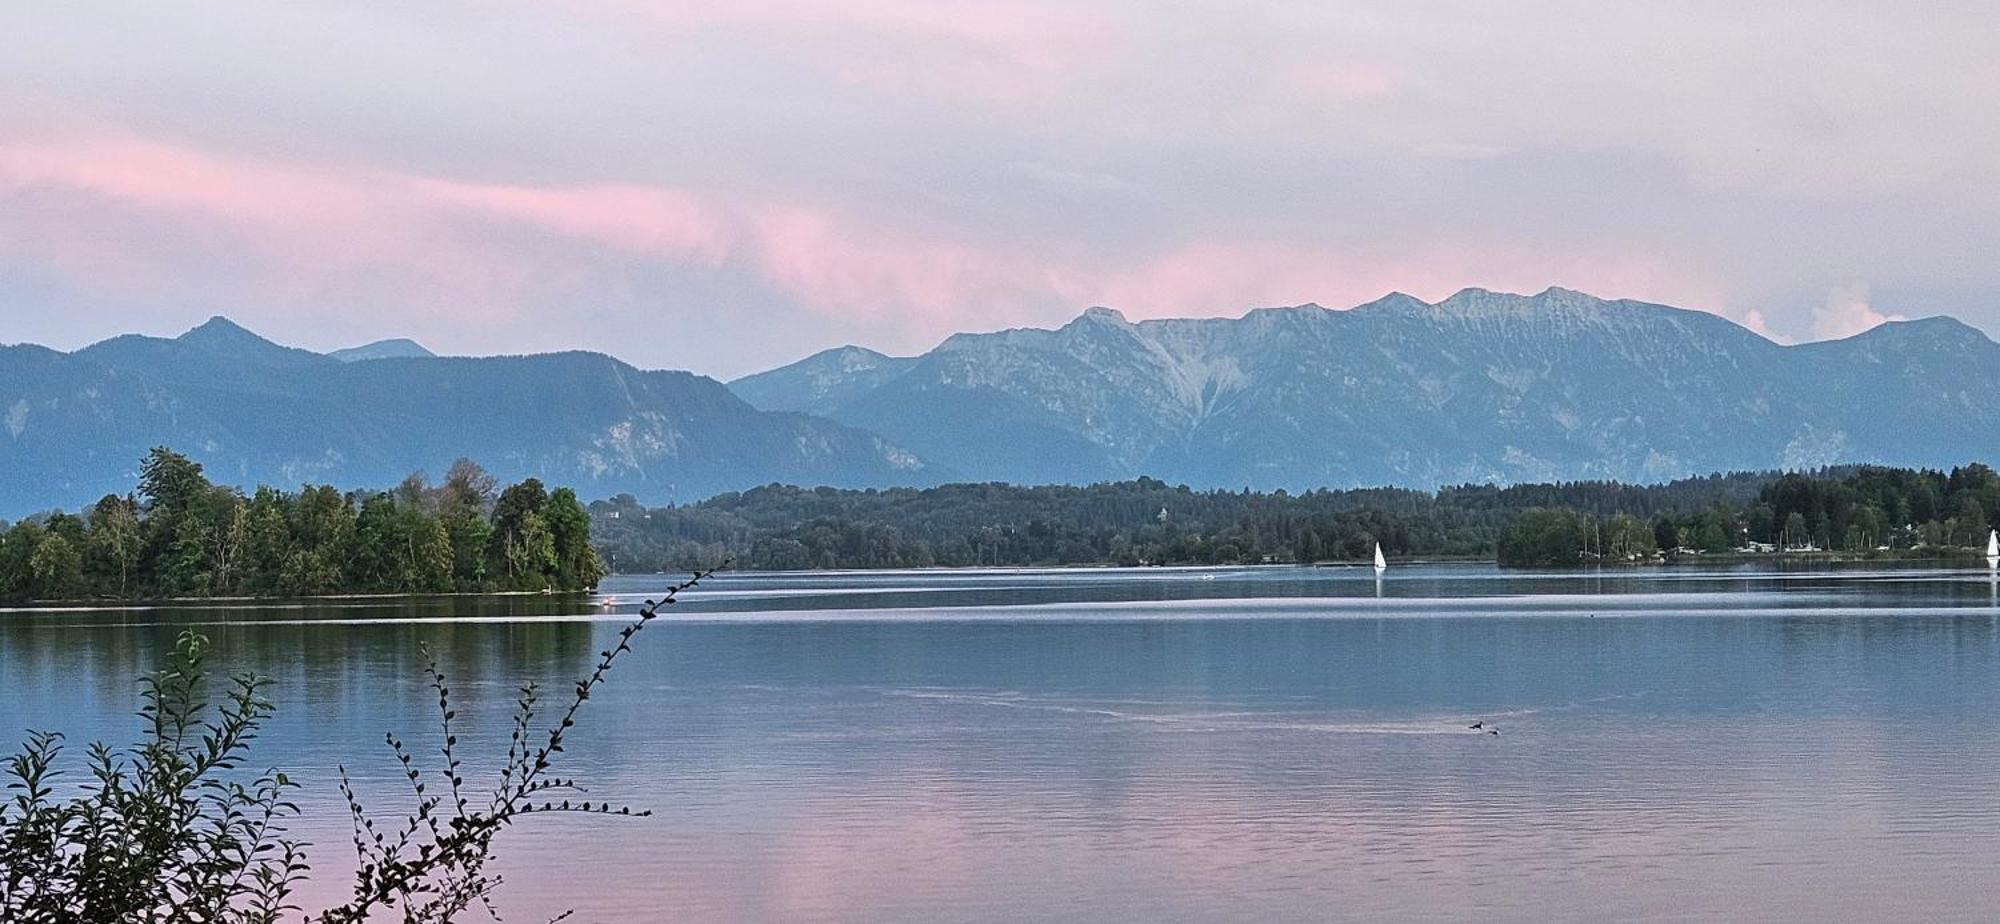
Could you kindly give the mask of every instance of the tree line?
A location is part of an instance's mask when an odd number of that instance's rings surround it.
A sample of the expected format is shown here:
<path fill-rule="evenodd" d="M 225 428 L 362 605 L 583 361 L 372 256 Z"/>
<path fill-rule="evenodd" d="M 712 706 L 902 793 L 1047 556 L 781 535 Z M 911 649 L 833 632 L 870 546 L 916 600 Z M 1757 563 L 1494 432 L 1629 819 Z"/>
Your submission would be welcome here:
<path fill-rule="evenodd" d="M 1772 476 L 1751 500 L 1736 505 L 1721 500 L 1698 509 L 1645 522 L 1622 514 L 1600 519 L 1566 509 L 1544 508 L 1528 511 L 1502 537 L 1495 551 L 1502 564 L 1574 564 L 1592 561 L 1634 561 L 1666 554 L 1747 552 L 1760 553 L 1836 552 L 1862 556 L 1919 553 L 1943 555 L 1984 547 L 1992 524 L 2000 521 L 2000 477 L 1987 465 L 1975 463 L 1944 471 L 1878 467 L 1860 467 Z"/>
<path fill-rule="evenodd" d="M 328 485 L 306 485 L 294 493 L 263 486 L 250 493 L 209 481 L 200 464 L 170 449 L 156 448 L 145 457 L 134 493 L 106 496 L 81 513 L 56 512 L 23 519 L 0 533 L 0 597 L 11 599 L 139 599 L 212 596 L 298 596 L 334 593 L 577 590 L 595 586 L 604 570 L 590 540 L 590 517 L 571 488 L 548 489 L 533 477 L 498 491 L 495 479 L 468 459 L 454 463 L 442 483 L 433 486 L 418 472 L 392 490 L 344 492 Z"/>
<path fill-rule="evenodd" d="M 2000 520 L 2000 475 L 1977 463 L 1946 472 L 1857 466 L 1787 474 L 1771 472 L 1720 474 L 1649 486 L 1589 481 L 1506 486 L 1472 485 L 1425 491 L 1385 488 L 1302 492 L 1199 491 L 1149 478 L 1077 487 L 958 484 L 922 489 L 856 490 L 775 485 L 725 494 L 692 505 L 648 508 L 627 494 L 589 506 L 600 549 L 616 571 L 688 570 L 728 561 L 738 568 L 777 569 L 985 566 L 1299 563 L 1366 560 L 1378 541 L 1390 556 L 1490 558 L 1517 565 L 1649 560 L 1662 555 L 1737 551 L 1756 541 L 1777 549 L 1910 552 L 1982 545 L 1989 524 Z"/>

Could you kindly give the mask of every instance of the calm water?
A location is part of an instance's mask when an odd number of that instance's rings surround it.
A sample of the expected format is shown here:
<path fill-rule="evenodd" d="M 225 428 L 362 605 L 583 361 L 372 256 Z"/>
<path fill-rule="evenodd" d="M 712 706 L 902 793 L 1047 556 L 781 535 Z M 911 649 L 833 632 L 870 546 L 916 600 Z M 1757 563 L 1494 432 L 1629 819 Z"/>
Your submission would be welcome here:
<path fill-rule="evenodd" d="M 695 593 L 652 630 L 587 711 L 569 768 L 605 797 L 656 810 L 649 820 L 532 819 L 504 842 L 508 918 L 537 921 L 574 906 L 579 921 L 735 920 L 1590 919 L 1987 919 L 2000 888 L 2000 589 L 1985 571 L 1680 571 L 1515 575 L 1477 566 L 1394 568 L 1383 582 L 1349 569 L 730 575 Z M 303 831 L 332 891 L 352 854 L 330 769 L 345 761 L 377 806 L 401 805 L 382 732 L 422 742 L 435 724 L 417 648 L 429 642 L 453 676 L 466 738 L 489 767 L 500 756 L 513 687 L 530 678 L 561 687 L 581 673 L 655 579 L 618 579 L 604 588 L 622 603 L 509 598 L 0 613 L 0 729 L 11 740 L 29 726 L 124 741 L 136 730 L 134 680 L 186 626 L 211 635 L 221 663 L 275 676 L 280 707 L 261 756 L 307 780 Z M 1499 725 L 1497 738 L 1466 729 L 1475 719 Z"/>

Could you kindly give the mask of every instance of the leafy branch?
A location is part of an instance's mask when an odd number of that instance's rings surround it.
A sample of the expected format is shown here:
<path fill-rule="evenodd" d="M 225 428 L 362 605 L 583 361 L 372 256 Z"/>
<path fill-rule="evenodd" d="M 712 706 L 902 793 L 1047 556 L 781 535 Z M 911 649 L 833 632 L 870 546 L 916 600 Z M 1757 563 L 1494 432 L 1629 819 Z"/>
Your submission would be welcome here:
<path fill-rule="evenodd" d="M 680 596 L 714 573 L 698 572 L 642 606 L 542 729 L 543 691 L 532 681 L 518 689 L 507 756 L 490 796 L 475 797 L 465 778 L 448 678 L 427 648 L 425 677 L 437 700 L 440 740 L 435 764 L 427 768 L 393 732 L 384 738 L 412 792 L 413 806 L 398 822 L 380 823 L 364 806 L 344 765 L 339 785 L 349 812 L 357 864 L 352 899 L 337 907 L 307 915 L 291 899 L 310 871 L 302 844 L 286 836 L 287 823 L 300 812 L 291 794 L 299 785 L 281 771 L 246 771 L 247 756 L 274 707 L 264 693 L 270 681 L 247 674 L 229 678 L 213 696 L 206 639 L 183 632 L 162 668 L 141 680 L 145 740 L 122 753 L 100 743 L 88 748 L 87 775 L 74 797 L 60 798 L 64 737 L 54 732 L 32 732 L 20 751 L 0 765 L 5 797 L 0 803 L 0 921 L 22 924 L 112 921 L 145 924 L 273 924 L 293 912 L 316 924 L 355 924 L 395 914 L 408 924 L 445 924 L 478 905 L 498 920 L 491 899 L 503 880 L 489 869 L 497 836 L 525 816 L 547 814 L 646 816 L 651 812 L 591 799 L 576 779 L 556 774 L 581 711 L 637 636 Z"/>

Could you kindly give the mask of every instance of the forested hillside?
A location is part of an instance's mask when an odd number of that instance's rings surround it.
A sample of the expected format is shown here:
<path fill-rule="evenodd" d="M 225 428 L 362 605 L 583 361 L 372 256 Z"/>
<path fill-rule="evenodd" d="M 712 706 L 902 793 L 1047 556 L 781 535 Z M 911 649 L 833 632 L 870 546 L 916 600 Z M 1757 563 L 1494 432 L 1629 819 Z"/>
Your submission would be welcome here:
<path fill-rule="evenodd" d="M 1727 552 L 1757 544 L 1858 552 L 1969 547 L 1983 544 L 1989 524 L 2000 519 L 2000 477 L 1977 463 L 1946 472 L 1868 467 L 1823 470 L 1808 474 L 1745 473 L 1688 479 L 1651 487 L 1599 482 L 1453 487 L 1434 492 L 1391 489 L 1304 492 L 1198 491 L 1148 478 L 1083 487 L 958 484 L 926 489 L 863 491 L 773 486 L 725 494 L 696 505 L 648 509 L 627 496 L 590 505 L 598 546 L 615 570 L 683 569 L 729 561 L 739 568 L 772 569 L 1086 564 L 1221 564 L 1365 559 L 1378 541 L 1390 556 L 1501 558 L 1507 564 L 1549 564 L 1650 559 L 1664 551 Z"/>

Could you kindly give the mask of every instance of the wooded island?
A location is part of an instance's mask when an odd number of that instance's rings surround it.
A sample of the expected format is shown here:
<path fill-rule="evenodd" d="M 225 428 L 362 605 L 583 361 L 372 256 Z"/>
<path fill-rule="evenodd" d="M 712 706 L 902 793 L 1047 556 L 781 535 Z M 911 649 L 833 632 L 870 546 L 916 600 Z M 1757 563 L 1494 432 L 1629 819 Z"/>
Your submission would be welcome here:
<path fill-rule="evenodd" d="M 327 485 L 306 485 L 295 492 L 260 486 L 251 494 L 209 481 L 200 464 L 175 451 L 157 447 L 145 457 L 134 494 L 106 496 L 79 515 L 60 512 L 22 519 L 0 535 L 0 598 L 45 600 L 89 598 L 138 599 L 239 596 L 298 596 L 337 593 L 581 590 L 595 586 L 603 570 L 590 541 L 590 518 L 571 488 L 548 490 L 533 477 L 496 492 L 495 480 L 471 461 L 457 461 L 439 486 L 416 473 L 392 490 L 346 492 Z"/>

